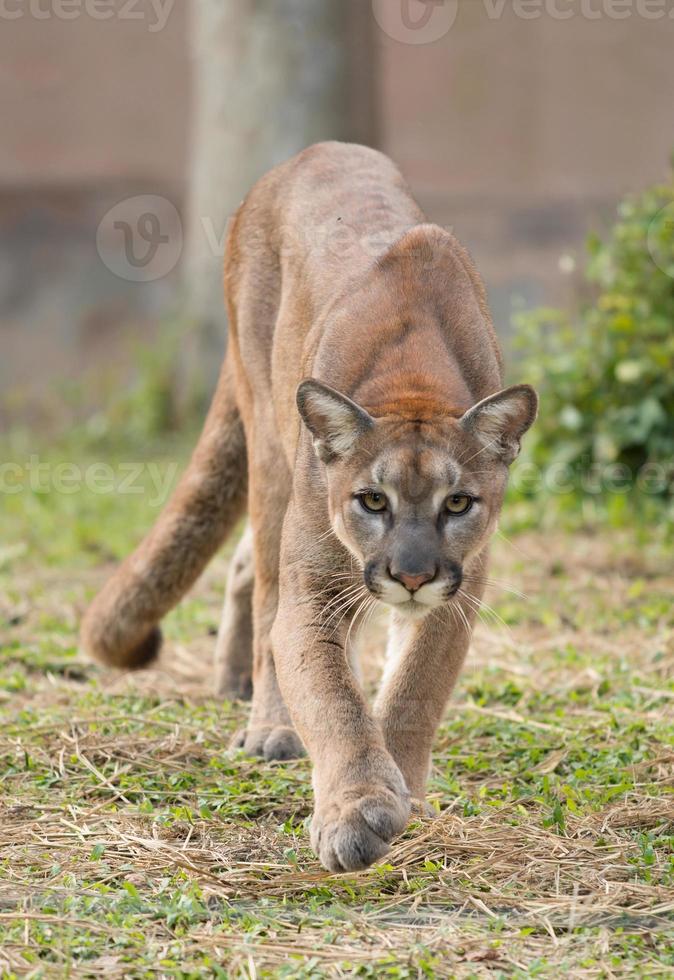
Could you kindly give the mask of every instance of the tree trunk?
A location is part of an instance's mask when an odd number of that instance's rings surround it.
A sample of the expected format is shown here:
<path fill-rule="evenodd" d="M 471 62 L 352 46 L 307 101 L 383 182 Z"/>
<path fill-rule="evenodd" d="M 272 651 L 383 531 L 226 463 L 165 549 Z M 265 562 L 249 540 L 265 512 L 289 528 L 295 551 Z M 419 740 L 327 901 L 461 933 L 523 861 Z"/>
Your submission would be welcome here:
<path fill-rule="evenodd" d="M 371 86 L 372 67 L 364 54 L 363 17 L 356 12 L 364 3 L 360 0 L 192 0 L 192 43 L 194 62 L 194 112 L 192 169 L 188 205 L 185 297 L 188 317 L 194 325 L 199 349 L 208 351 L 207 363 L 217 362 L 214 349 L 224 347 L 225 319 L 222 291 L 222 258 L 227 221 L 255 181 L 267 170 L 311 143 L 322 139 L 367 138 L 372 108 Z M 348 42 L 356 34 L 357 43 Z"/>

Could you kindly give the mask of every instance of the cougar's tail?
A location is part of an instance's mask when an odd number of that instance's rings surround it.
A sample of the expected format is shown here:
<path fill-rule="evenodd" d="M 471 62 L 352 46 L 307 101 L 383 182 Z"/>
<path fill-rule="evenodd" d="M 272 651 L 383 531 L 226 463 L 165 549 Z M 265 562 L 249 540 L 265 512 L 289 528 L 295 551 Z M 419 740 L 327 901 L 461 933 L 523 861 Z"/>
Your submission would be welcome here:
<path fill-rule="evenodd" d="M 80 632 L 83 650 L 99 662 L 124 669 L 140 668 L 150 663 L 159 652 L 162 638 L 158 623 L 177 603 L 194 582 L 242 515 L 246 505 L 247 467 L 244 430 L 235 400 L 230 369 L 226 363 L 222 371 L 214 399 L 201 436 L 188 467 L 171 499 L 153 528 L 134 553 L 125 560 L 95 599 L 85 615 Z"/>

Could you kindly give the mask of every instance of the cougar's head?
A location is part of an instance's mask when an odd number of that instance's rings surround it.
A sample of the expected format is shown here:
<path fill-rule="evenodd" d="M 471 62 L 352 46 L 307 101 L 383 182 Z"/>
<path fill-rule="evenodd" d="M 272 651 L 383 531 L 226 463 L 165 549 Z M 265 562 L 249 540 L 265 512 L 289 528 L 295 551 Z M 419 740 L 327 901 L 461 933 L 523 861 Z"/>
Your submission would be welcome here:
<path fill-rule="evenodd" d="M 362 566 L 365 585 L 378 599 L 410 617 L 420 617 L 432 609 L 450 602 L 461 586 L 465 565 L 480 552 L 495 529 L 507 481 L 508 467 L 519 452 L 521 438 L 536 418 L 538 401 L 535 391 L 528 385 L 516 385 L 485 398 L 460 417 L 438 414 L 418 420 L 391 415 L 375 418 L 349 398 L 319 381 L 305 380 L 297 391 L 299 413 L 311 434 L 316 453 L 325 465 L 330 519 L 334 533 Z"/>

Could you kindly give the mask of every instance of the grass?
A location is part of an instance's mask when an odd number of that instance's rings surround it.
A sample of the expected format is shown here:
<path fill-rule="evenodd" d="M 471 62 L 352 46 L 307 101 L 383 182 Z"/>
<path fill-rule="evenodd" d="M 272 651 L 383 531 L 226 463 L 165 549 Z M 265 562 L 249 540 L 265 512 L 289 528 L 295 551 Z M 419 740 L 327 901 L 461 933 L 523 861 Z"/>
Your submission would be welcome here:
<path fill-rule="evenodd" d="M 473 650 L 437 741 L 429 795 L 439 816 L 415 820 L 382 865 L 360 874 L 332 876 L 323 871 L 309 851 L 305 823 L 312 808 L 307 761 L 268 765 L 226 752 L 229 735 L 245 719 L 245 706 L 220 703 L 210 694 L 210 663 L 228 555 L 221 556 L 166 624 L 167 648 L 157 668 L 139 675 L 111 675 L 79 658 L 76 647 L 77 621 L 97 586 L 152 522 L 159 504 L 158 475 L 169 484 L 186 452 L 181 444 L 139 450 L 138 493 L 119 493 L 122 469 L 135 461 L 106 450 L 116 482 L 107 493 L 92 490 L 90 451 L 80 444 L 48 450 L 41 491 L 28 472 L 26 446 L 13 444 L 11 452 L 22 468 L 10 477 L 24 489 L 3 495 L 0 525 L 0 968 L 2 977 L 393 977 L 674 977 L 674 629 L 672 564 L 661 529 L 635 520 L 634 527 L 539 531 L 535 505 L 515 504 L 510 510 L 513 538 L 496 538 L 492 575 L 526 593 L 527 599 L 498 588 L 488 598 L 495 611 L 476 631 Z M 79 467 L 79 490 L 53 490 L 54 465 L 68 459 Z M 381 663 L 381 627 L 365 649 L 365 680 L 371 686 Z"/>

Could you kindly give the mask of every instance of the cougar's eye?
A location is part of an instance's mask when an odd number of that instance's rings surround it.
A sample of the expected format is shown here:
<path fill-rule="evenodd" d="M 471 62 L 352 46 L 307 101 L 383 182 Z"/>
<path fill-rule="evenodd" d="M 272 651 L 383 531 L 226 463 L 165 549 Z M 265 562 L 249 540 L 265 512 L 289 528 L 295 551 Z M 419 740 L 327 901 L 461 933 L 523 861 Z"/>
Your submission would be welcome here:
<path fill-rule="evenodd" d="M 378 513 L 385 511 L 388 505 L 387 499 L 384 494 L 375 492 L 366 492 L 358 495 L 358 498 L 362 506 L 367 512 Z"/>
<path fill-rule="evenodd" d="M 446 499 L 445 505 L 445 509 L 447 513 L 453 516 L 459 516 L 468 512 L 471 508 L 473 504 L 473 498 L 466 494 L 455 494 Z"/>

